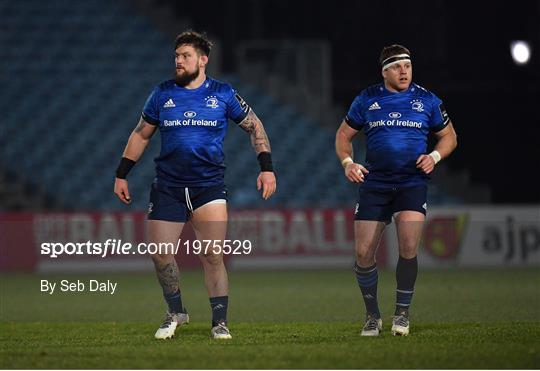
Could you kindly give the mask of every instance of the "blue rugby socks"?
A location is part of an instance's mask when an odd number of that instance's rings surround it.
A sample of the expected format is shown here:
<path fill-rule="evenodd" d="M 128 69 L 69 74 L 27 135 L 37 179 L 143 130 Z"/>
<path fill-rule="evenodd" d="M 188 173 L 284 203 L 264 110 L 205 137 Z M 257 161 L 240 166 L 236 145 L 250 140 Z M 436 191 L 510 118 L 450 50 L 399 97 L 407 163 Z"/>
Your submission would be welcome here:
<path fill-rule="evenodd" d="M 372 315 L 376 317 L 376 318 L 380 318 L 380 312 L 378 306 L 377 297 L 377 293 L 378 273 L 376 264 L 365 268 L 361 267 L 356 263 L 354 268 L 358 284 L 361 290 L 364 301 L 366 308 L 367 313 Z"/>
<path fill-rule="evenodd" d="M 221 296 L 217 297 L 210 297 L 210 304 L 212 311 L 212 327 L 216 326 L 218 323 L 223 322 L 227 323 L 228 296 Z"/>
<path fill-rule="evenodd" d="M 411 303 L 418 271 L 418 264 L 417 257 L 406 259 L 400 256 L 396 268 L 396 280 L 397 284 L 396 295 L 396 315 L 401 314 L 404 310 L 408 315 L 408 310 Z"/>
<path fill-rule="evenodd" d="M 176 292 L 168 294 L 164 293 L 164 297 L 168 305 L 169 311 L 171 313 L 185 313 L 185 309 L 182 304 L 181 293 L 179 289 Z"/>

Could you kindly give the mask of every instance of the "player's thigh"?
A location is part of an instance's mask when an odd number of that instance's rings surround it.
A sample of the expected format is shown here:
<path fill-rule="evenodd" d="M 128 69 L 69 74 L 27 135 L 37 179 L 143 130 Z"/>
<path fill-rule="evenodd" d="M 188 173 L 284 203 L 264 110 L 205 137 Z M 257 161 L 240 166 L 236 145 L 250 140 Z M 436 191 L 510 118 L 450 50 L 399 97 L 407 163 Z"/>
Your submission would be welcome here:
<path fill-rule="evenodd" d="M 148 220 L 147 223 L 148 243 L 153 243 L 157 248 L 157 254 L 150 254 L 154 260 L 170 260 L 174 259 L 174 255 L 173 251 L 177 244 L 185 223 L 159 220 Z"/>
<path fill-rule="evenodd" d="M 408 210 L 398 212 L 395 217 L 397 232 L 400 255 L 405 258 L 412 258 L 417 255 L 418 246 L 423 232 L 425 220 L 425 216 L 422 212 Z"/>
<path fill-rule="evenodd" d="M 225 203 L 214 203 L 210 202 L 194 210 L 191 220 L 197 239 L 203 242 L 203 246 L 210 244 L 208 249 L 199 254 L 199 257 L 204 264 L 208 263 L 213 264 L 220 264 L 223 260 L 223 240 L 225 239 L 227 231 L 227 220 L 228 218 L 227 207 Z"/>
<path fill-rule="evenodd" d="M 208 203 L 194 210 L 192 215 L 191 222 L 198 239 L 211 239 L 224 240 L 227 230 L 227 225 L 228 215 L 226 203 Z"/>
<path fill-rule="evenodd" d="M 193 205 L 193 209 L 191 217 L 192 225 L 196 233 L 198 239 L 218 240 L 224 240 L 226 233 L 228 216 L 227 209 L 227 190 L 224 184 L 223 184 L 208 187 L 193 189 L 193 196 L 191 201 Z"/>
<path fill-rule="evenodd" d="M 374 256 L 378 245 L 386 224 L 380 221 L 366 220 L 355 220 L 354 225 L 355 249 L 358 256 Z"/>

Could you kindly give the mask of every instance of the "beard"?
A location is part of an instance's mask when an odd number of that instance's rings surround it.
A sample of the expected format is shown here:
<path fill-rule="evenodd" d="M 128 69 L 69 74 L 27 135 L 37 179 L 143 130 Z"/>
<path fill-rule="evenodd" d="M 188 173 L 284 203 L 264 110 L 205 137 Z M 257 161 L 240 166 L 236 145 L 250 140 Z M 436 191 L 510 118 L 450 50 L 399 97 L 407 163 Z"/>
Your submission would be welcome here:
<path fill-rule="evenodd" d="M 178 74 L 177 70 L 175 70 L 174 77 L 175 83 L 180 86 L 184 87 L 190 83 L 198 77 L 200 73 L 200 70 L 197 66 L 197 69 L 192 73 L 188 73 L 188 72 L 184 70 L 184 73 L 181 75 Z"/>

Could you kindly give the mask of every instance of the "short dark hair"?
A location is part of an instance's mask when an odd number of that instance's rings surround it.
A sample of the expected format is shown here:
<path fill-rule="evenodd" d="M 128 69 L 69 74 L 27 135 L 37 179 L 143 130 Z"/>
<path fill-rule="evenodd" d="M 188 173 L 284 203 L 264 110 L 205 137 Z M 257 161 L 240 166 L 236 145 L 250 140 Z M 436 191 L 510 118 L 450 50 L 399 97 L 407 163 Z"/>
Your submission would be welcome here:
<path fill-rule="evenodd" d="M 392 44 L 394 45 L 386 46 L 384 47 L 381 52 L 379 60 L 380 64 L 382 65 L 385 60 L 395 55 L 402 54 L 406 54 L 410 56 L 411 56 L 411 54 L 409 50 L 405 47 L 401 45 L 397 44 Z"/>
<path fill-rule="evenodd" d="M 213 44 L 207 37 L 206 33 L 200 33 L 190 30 L 186 30 L 188 31 L 183 32 L 176 37 L 174 44 L 174 48 L 175 50 L 181 45 L 187 44 L 192 46 L 196 49 L 198 53 L 204 55 L 209 56 Z"/>

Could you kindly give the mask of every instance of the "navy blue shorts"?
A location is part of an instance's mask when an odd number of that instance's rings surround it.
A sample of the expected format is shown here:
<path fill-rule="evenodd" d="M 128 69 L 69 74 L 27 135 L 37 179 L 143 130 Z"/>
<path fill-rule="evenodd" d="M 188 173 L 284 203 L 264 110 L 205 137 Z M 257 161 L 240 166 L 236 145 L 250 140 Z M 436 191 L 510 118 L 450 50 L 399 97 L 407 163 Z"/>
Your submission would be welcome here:
<path fill-rule="evenodd" d="M 187 222 L 193 211 L 202 206 L 209 203 L 227 203 L 227 187 L 223 184 L 206 187 L 172 187 L 157 183 L 152 183 L 147 220 L 160 220 L 176 222 Z"/>
<path fill-rule="evenodd" d="M 367 188 L 360 185 L 358 198 L 355 211 L 355 220 L 367 220 L 380 221 L 389 224 L 394 213 L 401 211 L 417 211 L 426 214 L 427 204 L 427 185 L 421 185 L 412 187 L 396 188 Z"/>

